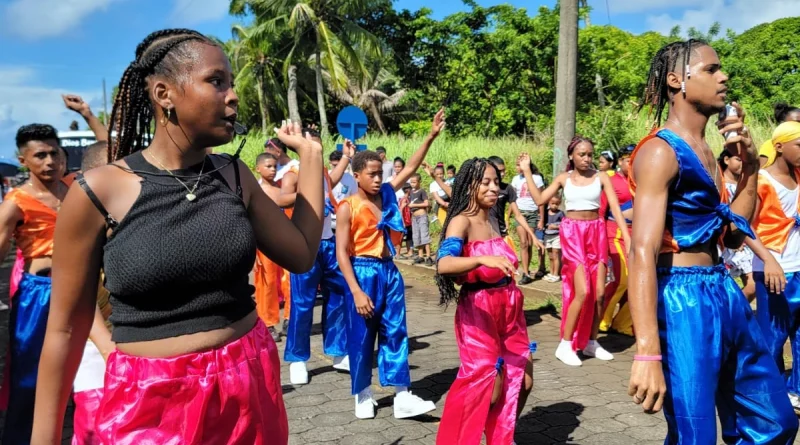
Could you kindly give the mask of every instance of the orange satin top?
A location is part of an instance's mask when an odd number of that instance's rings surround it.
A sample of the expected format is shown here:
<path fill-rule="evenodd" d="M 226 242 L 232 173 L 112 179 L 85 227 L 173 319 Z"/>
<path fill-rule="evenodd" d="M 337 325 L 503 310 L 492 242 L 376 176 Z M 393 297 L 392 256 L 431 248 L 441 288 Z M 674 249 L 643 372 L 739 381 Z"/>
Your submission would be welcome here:
<path fill-rule="evenodd" d="M 346 203 L 350 205 L 351 209 L 351 218 L 349 254 L 352 256 L 361 257 L 383 258 L 386 240 L 383 231 L 378 229 L 379 219 L 358 194 L 354 194 L 344 199 L 340 204 Z M 390 231 L 391 242 L 395 245 L 400 244 L 403 233 L 392 230 Z"/>
<path fill-rule="evenodd" d="M 52 256 L 53 250 L 53 243 L 57 212 L 23 190 L 16 188 L 8 192 L 4 199 L 13 202 L 19 207 L 23 214 L 23 221 L 15 228 L 14 233 L 17 247 L 21 250 L 26 261 L 33 259 Z"/>
<path fill-rule="evenodd" d="M 776 191 L 769 179 L 762 174 L 759 174 L 758 179 L 757 191 L 761 206 L 760 212 L 754 218 L 753 225 L 759 238 L 768 249 L 782 254 L 787 243 L 791 230 L 796 224 L 795 216 L 786 216 Z M 800 169 L 795 169 L 795 177 L 800 179 Z"/>

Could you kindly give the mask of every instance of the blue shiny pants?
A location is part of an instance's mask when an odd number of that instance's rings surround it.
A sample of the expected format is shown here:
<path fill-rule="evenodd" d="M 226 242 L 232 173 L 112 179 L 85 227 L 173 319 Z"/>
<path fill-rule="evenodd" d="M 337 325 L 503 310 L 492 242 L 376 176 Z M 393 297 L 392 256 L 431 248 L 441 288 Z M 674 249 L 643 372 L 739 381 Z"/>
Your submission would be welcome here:
<path fill-rule="evenodd" d="M 349 309 L 349 351 L 352 394 L 357 394 L 371 385 L 373 359 L 376 336 L 378 340 L 378 369 L 381 386 L 410 386 L 410 374 L 408 362 L 408 337 L 406 323 L 406 310 L 403 278 L 391 258 L 383 260 L 361 257 L 354 257 L 352 262 L 356 278 L 363 292 L 370 297 L 374 306 L 373 316 L 368 320 L 357 313 L 353 297 L 349 290 L 347 301 Z"/>
<path fill-rule="evenodd" d="M 291 306 L 284 360 L 288 362 L 304 362 L 310 359 L 310 339 L 317 288 L 321 286 L 323 301 L 322 317 L 324 353 L 329 356 L 338 357 L 347 355 L 347 307 L 345 301 L 345 290 L 347 286 L 339 267 L 336 255 L 334 238 L 322 240 L 312 270 L 303 274 L 291 274 Z"/>
<path fill-rule="evenodd" d="M 663 407 L 668 426 L 665 444 L 716 444 L 715 407 L 719 414 L 724 442 L 729 443 L 752 444 L 791 444 L 797 432 L 798 422 L 789 401 L 784 384 L 747 300 L 724 266 L 658 269 L 658 323 L 663 359 L 662 363 L 667 389 Z"/>
<path fill-rule="evenodd" d="M 787 382 L 787 391 L 800 396 L 800 360 L 798 330 L 800 326 L 800 272 L 786 273 L 786 288 L 782 294 L 769 293 L 765 285 L 763 272 L 754 272 L 753 275 L 756 286 L 757 310 L 756 317 L 770 352 L 781 374 L 785 372 L 783 350 L 787 339 L 791 339 L 792 355 L 792 370 Z"/>
<path fill-rule="evenodd" d="M 35 395 L 39 361 L 42 350 L 50 304 L 51 292 L 51 278 L 36 276 L 25 273 L 21 279 L 18 290 L 13 300 L 9 321 L 10 341 L 10 357 L 9 402 L 5 420 L 5 427 L 1 443 L 5 445 L 30 445 L 32 431 Z"/>

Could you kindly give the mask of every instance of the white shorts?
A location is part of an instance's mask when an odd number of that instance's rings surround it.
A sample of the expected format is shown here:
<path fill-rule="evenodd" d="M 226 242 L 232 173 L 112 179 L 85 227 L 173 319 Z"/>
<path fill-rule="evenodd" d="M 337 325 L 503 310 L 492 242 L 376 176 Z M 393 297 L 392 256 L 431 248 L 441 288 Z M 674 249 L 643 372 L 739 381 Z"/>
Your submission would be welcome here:
<path fill-rule="evenodd" d="M 544 239 L 545 249 L 556 249 L 561 250 L 560 235 L 561 234 L 557 233 L 555 234 L 545 234 Z"/>
<path fill-rule="evenodd" d="M 722 254 L 722 258 L 726 266 L 729 270 L 730 275 L 734 278 L 752 273 L 753 269 L 753 259 L 754 255 L 751 249 L 745 246 L 740 250 L 735 250 L 725 249 Z"/>
<path fill-rule="evenodd" d="M 106 363 L 99 350 L 92 341 L 87 341 L 81 362 L 77 371 L 74 383 L 74 392 L 80 392 L 89 390 L 100 389 L 104 387 L 104 379 L 106 368 Z"/>

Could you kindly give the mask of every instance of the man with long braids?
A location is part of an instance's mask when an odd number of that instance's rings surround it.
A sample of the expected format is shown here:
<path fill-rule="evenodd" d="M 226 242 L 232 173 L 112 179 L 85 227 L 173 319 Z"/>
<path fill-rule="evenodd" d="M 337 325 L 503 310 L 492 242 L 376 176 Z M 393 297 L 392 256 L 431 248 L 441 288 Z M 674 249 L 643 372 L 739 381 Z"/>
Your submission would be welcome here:
<path fill-rule="evenodd" d="M 287 444 L 288 424 L 280 386 L 278 348 L 256 315 L 249 278 L 257 248 L 279 265 L 297 274 L 310 270 L 318 250 L 323 218 L 322 151 L 320 145 L 301 134 L 299 125 L 283 124 L 277 136 L 298 154 L 303 173 L 299 178 L 295 210 L 291 220 L 264 194 L 244 163 L 235 157 L 208 155 L 206 149 L 228 143 L 233 139 L 238 104 L 229 60 L 216 42 L 192 30 L 178 29 L 153 32 L 136 48 L 135 59 L 124 72 L 112 111 L 110 132 L 118 132 L 109 149 L 111 164 L 90 170 L 78 178 L 68 194 L 55 236 L 53 303 L 41 359 L 32 444 L 59 444 L 67 398 L 93 318 L 101 264 L 113 309 L 110 319 L 117 349 L 108 356 L 103 398 L 95 424 L 100 443 L 188 443 Z M 150 128 L 156 129 L 150 142 Z"/>
<path fill-rule="evenodd" d="M 717 444 L 716 412 L 720 415 L 724 443 L 791 444 L 799 427 L 782 380 L 747 301 L 718 258 L 718 241 L 721 237 L 726 247 L 738 247 L 746 236 L 754 237 L 747 220 L 754 215 L 757 161 L 741 107 L 734 105 L 738 115 L 729 115 L 717 123 L 721 135 L 730 132 L 724 146 L 745 163 L 737 194 L 728 206 L 723 191 L 718 165 L 704 135 L 708 119 L 726 109 L 727 76 L 721 71 L 721 63 L 714 49 L 701 41 L 673 42 L 658 51 L 653 60 L 643 102 L 654 108 L 656 125 L 660 125 L 665 106 L 670 105 L 665 125 L 642 140 L 633 154 L 630 184 L 635 194 L 631 252 L 629 258 L 629 301 L 634 324 L 637 349 L 631 371 L 629 394 L 648 414 L 664 409 L 668 430 L 665 444 Z"/>
<path fill-rule="evenodd" d="M 55 127 L 42 124 L 31 124 L 18 128 L 16 139 L 20 163 L 30 171 L 30 178 L 25 184 L 9 191 L 0 207 L 0 258 L 6 258 L 13 239 L 24 258 L 23 273 L 12 301 L 9 325 L 9 358 L 7 380 L 3 386 L 8 388 L 9 401 L 1 444 L 26 445 L 30 443 L 33 419 L 38 366 L 43 344 L 50 305 L 52 281 L 54 236 L 56 219 L 69 186 L 61 182 L 64 174 L 64 152 L 60 147 Z"/>
<path fill-rule="evenodd" d="M 490 215 L 497 202 L 500 190 L 499 168 L 489 160 L 474 158 L 463 163 L 457 174 L 443 230 L 438 254 L 436 279 L 443 306 L 456 301 L 455 332 L 461 363 L 458 375 L 449 391 L 437 437 L 437 444 L 479 445 L 484 434 L 488 445 L 507 445 L 513 442 L 516 421 L 524 406 L 533 384 L 532 376 L 533 368 L 523 308 L 524 298 L 513 279 L 518 263 L 516 255 L 493 224 Z M 459 292 L 454 288 L 456 283 L 461 285 Z"/>
<path fill-rule="evenodd" d="M 306 363 L 310 358 L 310 340 L 317 290 L 321 288 L 323 299 L 323 352 L 333 358 L 333 368 L 343 371 L 349 371 L 349 363 L 347 355 L 347 307 L 345 299 L 346 284 L 336 258 L 335 238 L 333 233 L 331 219 L 338 204 L 332 193 L 333 189 L 341 180 L 355 151 L 355 146 L 347 139 L 343 145 L 343 159 L 330 174 L 324 169 L 324 183 L 325 205 L 322 239 L 314 265 L 310 271 L 302 274 L 290 274 L 291 310 L 286 336 L 287 340 L 284 356 L 284 361 L 289 362 L 290 382 L 295 385 L 308 384 L 308 372 Z M 281 196 L 290 195 L 286 202 L 292 206 L 296 197 L 299 168 L 294 168 L 283 175 L 281 185 Z M 308 128 L 308 133 L 315 142 L 322 144 L 318 131 Z"/>
<path fill-rule="evenodd" d="M 376 337 L 378 341 L 378 368 L 381 386 L 395 386 L 394 413 L 395 418 L 414 417 L 436 409 L 433 402 L 423 400 L 409 391 L 410 375 L 408 360 L 408 336 L 406 324 L 405 290 L 402 276 L 393 261 L 404 227 L 395 192 L 401 188 L 420 166 L 432 144 L 445 126 L 443 108 L 434 117 L 431 131 L 417 150 L 409 159 L 406 166 L 388 182 L 384 183 L 382 162 L 377 153 L 365 150 L 355 155 L 352 162 L 352 171 L 358 186 L 358 192 L 340 202 L 337 211 L 336 249 L 338 262 L 348 287 L 349 354 L 351 374 L 351 389 L 355 399 L 355 416 L 362 419 L 375 417 L 375 403 L 371 393 L 372 369 Z"/>

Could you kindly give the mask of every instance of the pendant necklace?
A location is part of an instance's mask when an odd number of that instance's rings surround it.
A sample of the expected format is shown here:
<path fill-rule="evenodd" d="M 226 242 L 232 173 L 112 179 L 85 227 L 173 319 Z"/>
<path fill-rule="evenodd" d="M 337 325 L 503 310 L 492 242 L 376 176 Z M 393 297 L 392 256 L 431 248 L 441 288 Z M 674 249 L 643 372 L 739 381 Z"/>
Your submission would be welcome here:
<path fill-rule="evenodd" d="M 187 190 L 186 199 L 191 202 L 197 198 L 195 192 L 199 184 L 200 179 L 203 175 L 206 160 L 205 156 L 204 158 L 200 173 L 193 187 L 191 188 L 185 183 L 172 173 L 172 171 L 166 168 L 154 154 L 148 151 L 148 153 L 156 162 L 162 169 L 166 171 Z"/>

